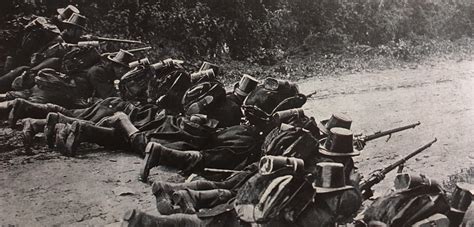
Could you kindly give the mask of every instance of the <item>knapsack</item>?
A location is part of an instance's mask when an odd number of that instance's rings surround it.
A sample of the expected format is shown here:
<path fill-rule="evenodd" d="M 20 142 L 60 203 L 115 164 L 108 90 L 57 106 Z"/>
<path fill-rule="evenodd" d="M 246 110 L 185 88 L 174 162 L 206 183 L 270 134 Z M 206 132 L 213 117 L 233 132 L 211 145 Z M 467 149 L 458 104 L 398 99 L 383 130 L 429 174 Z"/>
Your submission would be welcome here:
<path fill-rule="evenodd" d="M 81 47 L 77 48 L 74 48 L 65 54 L 62 59 L 61 69 L 63 73 L 70 74 L 83 70 L 85 70 L 96 64 L 100 61 L 100 55 L 96 48 L 92 47 Z"/>

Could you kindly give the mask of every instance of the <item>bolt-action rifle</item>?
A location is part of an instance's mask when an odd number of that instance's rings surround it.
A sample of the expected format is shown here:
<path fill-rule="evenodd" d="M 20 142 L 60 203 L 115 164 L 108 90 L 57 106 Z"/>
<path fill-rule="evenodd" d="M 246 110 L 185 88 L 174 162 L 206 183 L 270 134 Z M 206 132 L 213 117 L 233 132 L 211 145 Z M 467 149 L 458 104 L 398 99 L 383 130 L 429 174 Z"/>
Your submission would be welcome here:
<path fill-rule="evenodd" d="M 390 139 L 392 134 L 412 128 L 414 128 L 422 123 L 418 122 L 416 123 L 407 125 L 383 131 L 379 131 L 372 134 L 366 135 L 358 134 L 360 135 L 354 135 L 354 145 L 357 150 L 362 150 L 365 146 L 366 142 L 382 137 L 389 135 L 386 141 Z"/>
<path fill-rule="evenodd" d="M 362 194 L 362 198 L 365 200 L 369 198 L 373 195 L 372 187 L 383 180 L 384 179 L 386 174 L 390 172 L 394 169 L 398 167 L 403 167 L 404 163 L 408 160 L 415 156 L 423 151 L 428 148 L 437 141 L 437 137 L 434 140 L 414 151 L 408 155 L 386 167 L 382 169 L 376 170 L 375 171 L 371 173 L 370 177 L 366 180 L 360 183 L 359 186 Z"/>
<path fill-rule="evenodd" d="M 88 36 L 84 36 L 80 38 L 83 40 L 92 41 L 96 41 L 113 42 L 125 43 L 132 44 L 143 44 L 143 42 L 135 40 L 120 39 L 94 36 L 86 35 Z"/>
<path fill-rule="evenodd" d="M 146 51 L 152 49 L 152 47 L 149 46 L 145 47 L 144 47 L 132 49 L 125 50 L 131 53 L 143 51 Z M 108 52 L 106 53 L 102 53 L 101 55 L 103 56 L 114 55 L 118 53 L 119 52 Z"/>

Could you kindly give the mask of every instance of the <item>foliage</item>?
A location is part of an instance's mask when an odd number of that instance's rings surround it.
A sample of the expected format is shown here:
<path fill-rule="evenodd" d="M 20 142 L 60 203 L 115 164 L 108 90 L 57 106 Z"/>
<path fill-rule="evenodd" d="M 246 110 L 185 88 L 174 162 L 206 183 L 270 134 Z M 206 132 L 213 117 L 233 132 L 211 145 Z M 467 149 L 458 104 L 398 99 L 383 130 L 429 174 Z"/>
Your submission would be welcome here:
<path fill-rule="evenodd" d="M 16 35 L 30 14 L 35 14 L 49 16 L 54 14 L 57 8 L 70 4 L 76 5 L 88 18 L 90 32 L 104 36 L 146 40 L 158 50 L 154 57 L 173 56 L 190 58 L 221 59 L 229 58 L 270 65 L 282 60 L 289 54 L 322 53 L 342 53 L 352 46 L 367 46 L 380 49 L 380 54 L 389 55 L 408 60 L 412 45 L 418 45 L 420 40 L 441 39 L 456 40 L 463 37 L 472 37 L 474 26 L 474 0 L 418 0 L 414 1 L 402 0 L 262 0 L 258 1 L 236 0 L 105 0 L 4 0 L 0 9 L 0 48 L 14 47 Z"/>

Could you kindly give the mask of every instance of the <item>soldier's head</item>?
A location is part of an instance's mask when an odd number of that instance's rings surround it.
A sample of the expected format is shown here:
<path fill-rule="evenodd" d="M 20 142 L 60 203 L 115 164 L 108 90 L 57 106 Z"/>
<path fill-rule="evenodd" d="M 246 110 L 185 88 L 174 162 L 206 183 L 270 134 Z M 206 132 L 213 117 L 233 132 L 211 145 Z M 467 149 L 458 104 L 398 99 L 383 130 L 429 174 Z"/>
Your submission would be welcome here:
<path fill-rule="evenodd" d="M 274 126 L 271 115 L 278 111 L 295 108 L 300 108 L 306 101 L 306 97 L 299 93 L 297 85 L 288 81 L 279 80 L 272 78 L 266 78 L 264 83 L 259 85 L 247 96 L 242 105 L 243 114 L 247 122 L 258 127 L 263 131 L 271 130 Z"/>
<path fill-rule="evenodd" d="M 130 70 L 129 64 L 134 61 L 135 61 L 135 56 L 131 53 L 125 50 L 120 50 L 115 54 L 107 56 L 107 59 L 112 67 L 116 75 L 120 77 Z"/>
<path fill-rule="evenodd" d="M 61 34 L 64 40 L 69 43 L 74 43 L 78 42 L 83 33 L 86 29 L 86 25 L 87 19 L 86 17 L 77 13 L 72 13 L 72 14 L 68 19 L 63 21 L 64 29 Z"/>
<path fill-rule="evenodd" d="M 151 100 L 161 107 L 177 113 L 181 112 L 183 108 L 182 109 L 181 101 L 186 91 L 191 85 L 190 79 L 190 75 L 184 70 L 179 66 L 169 66 L 167 67 L 155 72 L 152 80 L 151 80 L 147 91 L 149 99 Z"/>
<path fill-rule="evenodd" d="M 353 139 L 353 133 L 349 129 L 336 127 L 330 129 L 329 136 L 321 141 L 320 140 L 319 153 L 324 158 L 336 162 L 343 164 L 346 173 L 346 177 L 349 178 L 349 174 L 350 174 L 354 167 L 354 163 L 352 157 L 360 155 L 360 151 L 354 150 Z"/>

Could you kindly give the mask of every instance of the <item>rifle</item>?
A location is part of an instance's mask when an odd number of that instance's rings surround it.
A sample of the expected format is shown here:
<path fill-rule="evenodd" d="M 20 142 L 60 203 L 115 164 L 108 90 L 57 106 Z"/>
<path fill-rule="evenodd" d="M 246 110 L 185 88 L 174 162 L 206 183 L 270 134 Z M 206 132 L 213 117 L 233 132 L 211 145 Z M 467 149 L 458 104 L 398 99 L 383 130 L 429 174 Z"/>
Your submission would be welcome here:
<path fill-rule="evenodd" d="M 63 43 L 64 46 L 67 47 L 99 47 L 100 45 L 99 41 L 81 41 L 76 44 L 67 43 Z"/>
<path fill-rule="evenodd" d="M 95 36 L 83 36 L 82 38 L 89 41 L 97 41 L 114 42 L 126 43 L 133 44 L 142 44 L 144 43 L 140 41 L 132 40 L 122 39 L 110 38 Z"/>
<path fill-rule="evenodd" d="M 131 53 L 135 52 L 146 51 L 152 49 L 152 47 L 148 46 L 146 47 L 138 48 L 126 50 L 127 51 Z M 119 52 L 108 52 L 106 53 L 102 53 L 101 56 L 103 56 L 114 55 L 118 53 Z"/>
<path fill-rule="evenodd" d="M 204 168 L 204 171 L 208 172 L 221 173 L 240 173 L 245 171 L 234 170 L 224 169 L 222 169 L 208 168 Z"/>
<path fill-rule="evenodd" d="M 360 183 L 359 185 L 363 199 L 365 200 L 369 198 L 373 195 L 372 189 L 371 188 L 376 184 L 382 181 L 385 177 L 385 175 L 394 169 L 400 166 L 404 165 L 405 162 L 416 155 L 423 151 L 429 147 L 437 141 L 437 137 L 434 140 L 423 146 L 418 149 L 392 164 L 384 168 L 379 170 L 375 170 L 370 176 L 368 179 Z"/>
<path fill-rule="evenodd" d="M 362 150 L 366 143 L 367 142 L 384 136 L 388 135 L 388 137 L 386 141 L 387 143 L 390 139 L 392 134 L 412 128 L 414 128 L 419 125 L 422 124 L 418 121 L 417 123 L 407 125 L 383 131 L 379 131 L 372 134 L 367 135 L 363 136 L 362 134 L 356 135 L 354 137 L 354 144 L 357 150 Z"/>

